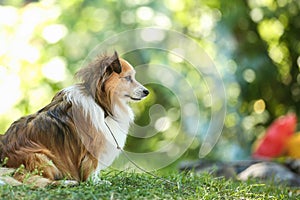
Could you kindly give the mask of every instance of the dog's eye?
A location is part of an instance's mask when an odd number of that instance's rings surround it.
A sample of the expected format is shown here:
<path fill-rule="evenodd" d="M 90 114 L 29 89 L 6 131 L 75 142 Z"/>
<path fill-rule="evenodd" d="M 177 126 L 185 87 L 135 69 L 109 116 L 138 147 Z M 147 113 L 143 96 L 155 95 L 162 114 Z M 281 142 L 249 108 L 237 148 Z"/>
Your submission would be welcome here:
<path fill-rule="evenodd" d="M 130 81 L 131 82 L 132 81 L 132 77 L 130 75 L 125 77 L 124 77 L 126 81 Z"/>

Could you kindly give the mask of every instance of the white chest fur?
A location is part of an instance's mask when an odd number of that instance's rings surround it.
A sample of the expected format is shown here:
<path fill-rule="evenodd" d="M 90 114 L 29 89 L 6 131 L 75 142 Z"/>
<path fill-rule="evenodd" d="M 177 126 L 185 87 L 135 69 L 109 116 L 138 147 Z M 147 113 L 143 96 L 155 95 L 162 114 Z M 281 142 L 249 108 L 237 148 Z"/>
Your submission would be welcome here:
<path fill-rule="evenodd" d="M 66 95 L 67 100 L 70 101 L 77 106 L 79 106 L 83 109 L 85 117 L 89 116 L 91 120 L 92 124 L 97 131 L 104 140 L 104 151 L 99 155 L 98 160 L 98 165 L 94 175 L 95 180 L 101 170 L 111 165 L 115 158 L 119 155 L 121 151 L 117 147 L 123 148 L 125 144 L 128 131 L 130 124 L 133 120 L 134 115 L 131 109 L 126 102 L 119 101 L 114 103 L 113 112 L 113 117 L 109 116 L 105 118 L 104 112 L 102 108 L 96 104 L 92 96 L 84 94 L 82 91 L 82 86 L 76 85 L 65 89 Z"/>

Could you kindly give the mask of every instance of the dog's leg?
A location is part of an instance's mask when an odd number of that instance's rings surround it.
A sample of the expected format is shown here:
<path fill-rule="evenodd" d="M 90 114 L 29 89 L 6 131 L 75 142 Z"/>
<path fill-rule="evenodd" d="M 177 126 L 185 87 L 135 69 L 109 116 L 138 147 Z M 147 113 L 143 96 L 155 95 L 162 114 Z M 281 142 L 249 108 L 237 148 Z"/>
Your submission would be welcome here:
<path fill-rule="evenodd" d="M 77 185 L 79 181 L 73 180 L 59 180 L 57 179 L 62 179 L 64 178 L 62 174 L 52 161 L 44 154 L 40 153 L 34 153 L 30 155 L 27 155 L 27 159 L 25 163 L 25 169 L 20 168 L 15 172 L 14 177 L 17 180 L 22 182 L 27 185 L 29 185 L 35 188 L 39 187 L 40 188 L 47 187 L 45 186 L 51 185 L 70 186 Z"/>
<path fill-rule="evenodd" d="M 92 156 L 90 154 L 86 154 L 82 160 L 81 163 L 80 170 L 81 176 L 80 176 L 82 181 L 86 181 L 96 169 L 97 167 L 97 163 L 98 163 L 97 159 L 96 159 Z"/>
<path fill-rule="evenodd" d="M 0 175 L 1 173 L 0 180 L 0 185 L 5 185 L 7 184 L 12 186 L 16 186 L 24 184 L 31 186 L 35 188 L 39 187 L 41 188 L 46 186 L 52 183 L 53 181 L 49 179 L 42 177 L 38 175 L 33 175 L 26 170 L 22 167 L 18 168 L 20 169 L 6 168 L 0 168 Z"/>
<path fill-rule="evenodd" d="M 23 184 L 27 185 L 34 188 L 43 188 L 47 186 L 53 185 L 54 186 L 74 186 L 79 184 L 79 182 L 75 180 L 60 180 L 54 181 L 47 178 L 45 178 L 39 175 L 33 175 L 29 173 L 27 174 L 22 173 L 18 173 L 14 175 L 14 178 L 18 180 L 23 180 Z M 8 184 L 13 185 L 10 181 Z M 18 185 L 20 185 L 19 183 Z"/>
<path fill-rule="evenodd" d="M 32 172 L 35 171 L 40 175 L 51 180 L 63 179 L 63 175 L 60 171 L 55 165 L 45 154 L 39 153 L 34 153 L 30 155 L 27 155 L 27 159 L 25 164 L 25 168 L 30 171 Z"/>

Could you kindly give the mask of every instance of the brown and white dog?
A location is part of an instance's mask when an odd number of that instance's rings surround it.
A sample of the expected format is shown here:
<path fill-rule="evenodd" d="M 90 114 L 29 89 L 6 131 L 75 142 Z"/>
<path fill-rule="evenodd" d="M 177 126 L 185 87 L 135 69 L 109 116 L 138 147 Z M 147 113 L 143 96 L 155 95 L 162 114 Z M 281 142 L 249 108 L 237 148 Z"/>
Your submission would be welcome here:
<path fill-rule="evenodd" d="M 38 170 L 44 178 L 52 181 L 56 180 L 69 179 L 79 181 L 85 181 L 89 178 L 96 182 L 99 181 L 99 171 L 111 165 L 115 158 L 119 155 L 120 151 L 111 133 L 112 132 L 119 146 L 123 148 L 126 140 L 126 136 L 131 122 L 133 122 L 134 115 L 128 104 L 129 101 L 139 101 L 148 95 L 149 91 L 143 86 L 135 80 L 135 71 L 131 65 L 125 60 L 118 57 L 116 52 L 111 56 L 102 56 L 98 58 L 86 67 L 79 70 L 76 75 L 81 81 L 81 83 L 66 88 L 57 93 L 49 104 L 34 114 L 23 117 L 13 123 L 0 140 L 0 150 L 1 160 L 5 162 L 5 167 L 13 168 L 17 168 L 23 165 L 26 171 L 31 171 Z M 21 175 L 15 179 L 23 180 Z"/>

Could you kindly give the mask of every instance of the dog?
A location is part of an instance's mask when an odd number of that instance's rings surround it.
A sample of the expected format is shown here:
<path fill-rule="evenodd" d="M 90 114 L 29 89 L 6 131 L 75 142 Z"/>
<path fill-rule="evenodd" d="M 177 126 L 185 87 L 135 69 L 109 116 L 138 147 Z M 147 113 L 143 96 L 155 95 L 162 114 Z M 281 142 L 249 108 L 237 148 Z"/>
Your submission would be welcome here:
<path fill-rule="evenodd" d="M 112 164 L 115 159 L 120 153 L 120 148 L 124 147 L 128 130 L 130 125 L 134 119 L 134 115 L 128 103 L 131 101 L 140 101 L 148 95 L 149 91 L 141 84 L 135 80 L 135 70 L 127 61 L 119 57 L 117 52 L 110 56 L 106 55 L 99 56 L 87 66 L 79 70 L 75 75 L 81 82 L 62 90 L 55 95 L 50 103 L 36 113 L 21 118 L 13 123 L 4 134 L 0 136 L 0 158 L 6 168 L 18 168 L 22 165 L 27 172 L 38 171 L 41 176 L 49 182 L 60 180 L 73 180 L 79 182 L 91 179 L 95 183 L 99 182 L 99 172 Z M 24 173 L 16 173 L 15 178 L 19 181 L 24 181 Z"/>

